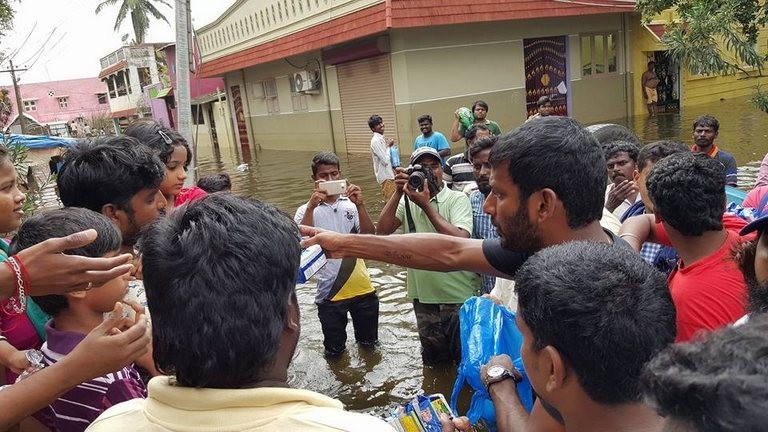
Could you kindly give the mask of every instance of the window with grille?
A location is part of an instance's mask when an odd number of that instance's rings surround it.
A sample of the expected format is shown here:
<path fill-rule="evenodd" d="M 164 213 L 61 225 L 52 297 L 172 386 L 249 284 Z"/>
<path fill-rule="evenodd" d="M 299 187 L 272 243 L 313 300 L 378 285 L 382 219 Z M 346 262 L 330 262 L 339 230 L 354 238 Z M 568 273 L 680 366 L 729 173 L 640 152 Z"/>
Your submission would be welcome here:
<path fill-rule="evenodd" d="M 268 80 L 262 81 L 263 92 L 268 114 L 275 114 L 280 113 L 280 109 L 276 83 L 275 79 L 270 79 Z"/>
<path fill-rule="evenodd" d="M 582 76 L 591 76 L 617 73 L 617 45 L 618 41 L 616 33 L 598 33 L 596 34 L 587 34 L 581 36 L 581 54 Z"/>

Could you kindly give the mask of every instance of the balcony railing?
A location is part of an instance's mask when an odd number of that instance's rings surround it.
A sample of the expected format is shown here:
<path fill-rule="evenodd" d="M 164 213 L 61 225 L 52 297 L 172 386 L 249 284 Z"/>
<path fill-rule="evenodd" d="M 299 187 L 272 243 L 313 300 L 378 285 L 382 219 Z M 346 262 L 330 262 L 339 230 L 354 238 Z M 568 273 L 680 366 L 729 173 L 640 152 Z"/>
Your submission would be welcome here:
<path fill-rule="evenodd" d="M 212 59 L 233 51 L 254 46 L 354 12 L 385 1 L 383 0 L 276 0 L 258 1 L 253 0 L 243 3 L 236 9 L 228 11 L 212 23 L 198 30 L 198 44 L 204 60 Z"/>
<path fill-rule="evenodd" d="M 125 59 L 134 59 L 152 57 L 154 53 L 153 47 L 149 46 L 141 46 L 137 47 L 123 47 L 100 59 L 101 71 Z"/>

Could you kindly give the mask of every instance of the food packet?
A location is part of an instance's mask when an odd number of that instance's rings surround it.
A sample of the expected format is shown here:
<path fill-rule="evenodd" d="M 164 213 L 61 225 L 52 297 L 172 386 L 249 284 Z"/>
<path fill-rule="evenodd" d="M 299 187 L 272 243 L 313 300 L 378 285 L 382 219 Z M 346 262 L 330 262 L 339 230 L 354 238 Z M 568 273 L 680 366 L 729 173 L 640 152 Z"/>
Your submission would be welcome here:
<path fill-rule="evenodd" d="M 122 305 L 121 318 L 127 318 L 134 321 L 136 317 L 136 311 L 129 304 L 125 303 L 121 303 Z M 104 321 L 115 318 L 115 312 L 107 312 L 103 314 L 103 319 Z"/>
<path fill-rule="evenodd" d="M 472 112 L 469 108 L 465 107 L 459 107 L 455 112 L 459 119 L 460 124 L 466 129 L 472 126 L 474 122 L 474 116 Z"/>

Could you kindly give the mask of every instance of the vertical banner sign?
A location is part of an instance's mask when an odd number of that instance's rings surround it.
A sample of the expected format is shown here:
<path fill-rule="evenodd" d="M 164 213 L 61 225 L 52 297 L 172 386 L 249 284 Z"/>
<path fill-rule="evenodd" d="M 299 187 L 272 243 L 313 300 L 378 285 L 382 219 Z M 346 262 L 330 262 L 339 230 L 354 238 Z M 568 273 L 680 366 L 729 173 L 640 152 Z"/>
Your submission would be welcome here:
<path fill-rule="evenodd" d="M 567 76 L 566 36 L 556 36 L 552 37 L 524 39 L 524 60 L 526 79 L 526 110 L 529 117 L 537 112 L 537 101 L 542 96 L 551 96 L 554 109 L 553 115 L 568 116 L 567 103 L 569 85 Z"/>

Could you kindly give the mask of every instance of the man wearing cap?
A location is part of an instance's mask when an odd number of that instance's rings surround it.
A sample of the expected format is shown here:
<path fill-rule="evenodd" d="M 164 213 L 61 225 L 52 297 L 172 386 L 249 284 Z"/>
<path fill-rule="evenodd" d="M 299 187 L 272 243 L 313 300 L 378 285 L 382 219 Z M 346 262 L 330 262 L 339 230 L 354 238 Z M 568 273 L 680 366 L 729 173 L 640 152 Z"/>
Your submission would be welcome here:
<path fill-rule="evenodd" d="M 439 233 L 453 237 L 469 238 L 473 228 L 473 219 L 469 198 L 464 193 L 445 187 L 443 180 L 443 170 L 439 153 L 431 147 L 422 147 L 415 150 L 410 159 L 411 165 L 422 165 L 425 178 L 423 187 L 414 188 L 406 169 L 400 167 L 396 169 L 396 191 L 386 204 L 380 216 L 377 226 L 376 235 L 389 235 L 402 226 L 405 233 Z M 407 269 L 407 294 L 413 303 L 422 350 L 423 364 L 431 365 L 451 360 L 458 360 L 459 351 L 455 324 L 459 309 L 465 300 L 476 294 L 478 281 L 474 273 L 465 271 L 443 272 Z"/>

